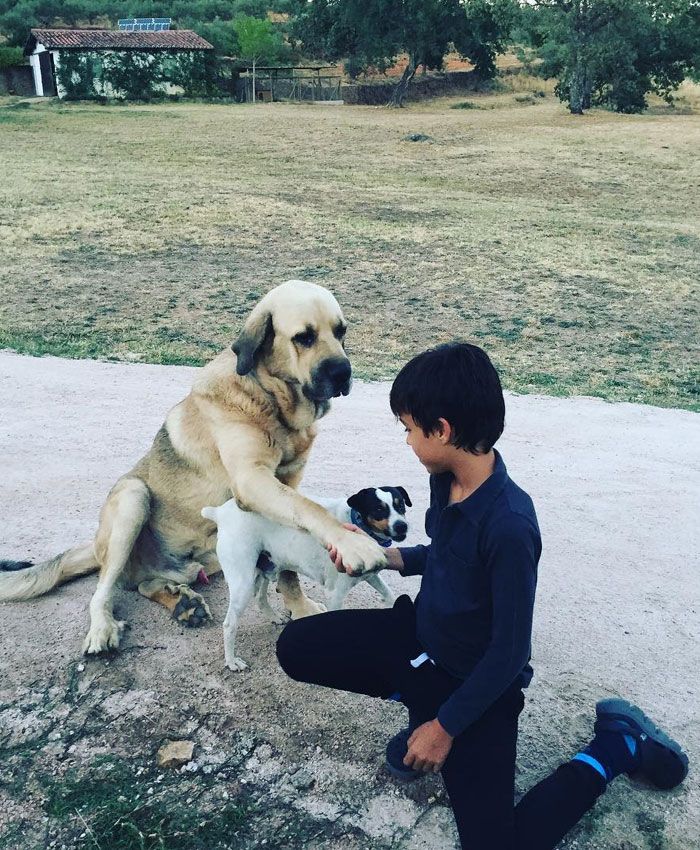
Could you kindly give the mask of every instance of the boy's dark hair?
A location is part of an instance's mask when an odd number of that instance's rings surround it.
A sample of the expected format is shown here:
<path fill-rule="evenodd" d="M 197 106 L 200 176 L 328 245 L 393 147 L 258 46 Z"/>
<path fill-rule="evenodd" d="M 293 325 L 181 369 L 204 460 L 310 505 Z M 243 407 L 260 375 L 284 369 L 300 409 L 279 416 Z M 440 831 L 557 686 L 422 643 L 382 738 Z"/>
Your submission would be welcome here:
<path fill-rule="evenodd" d="M 402 368 L 393 383 L 390 394 L 391 411 L 397 416 L 409 414 L 427 436 L 438 428 L 440 418 L 447 420 L 454 430 L 453 445 L 475 454 L 489 452 L 504 430 L 505 406 L 501 384 L 496 370 L 485 352 L 475 344 L 456 342 L 439 346 L 417 355 Z"/>

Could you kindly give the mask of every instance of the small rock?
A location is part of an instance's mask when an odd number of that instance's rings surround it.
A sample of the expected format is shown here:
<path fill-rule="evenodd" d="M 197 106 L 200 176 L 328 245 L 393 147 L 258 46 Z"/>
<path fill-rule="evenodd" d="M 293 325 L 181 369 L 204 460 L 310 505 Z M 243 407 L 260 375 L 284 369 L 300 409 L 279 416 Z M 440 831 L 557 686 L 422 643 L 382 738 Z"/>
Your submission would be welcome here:
<path fill-rule="evenodd" d="M 300 790 L 308 789 L 315 781 L 313 776 L 309 772 L 302 768 L 300 769 L 290 777 L 290 782 L 295 789 Z"/>
<path fill-rule="evenodd" d="M 403 137 L 403 140 L 413 142 L 432 142 L 435 140 L 433 138 L 427 135 L 420 133 L 412 133 Z"/>
<path fill-rule="evenodd" d="M 191 761 L 195 745 L 193 741 L 181 740 L 179 741 L 167 741 L 159 750 L 157 754 L 157 763 L 159 767 L 174 768 L 181 767 Z"/>

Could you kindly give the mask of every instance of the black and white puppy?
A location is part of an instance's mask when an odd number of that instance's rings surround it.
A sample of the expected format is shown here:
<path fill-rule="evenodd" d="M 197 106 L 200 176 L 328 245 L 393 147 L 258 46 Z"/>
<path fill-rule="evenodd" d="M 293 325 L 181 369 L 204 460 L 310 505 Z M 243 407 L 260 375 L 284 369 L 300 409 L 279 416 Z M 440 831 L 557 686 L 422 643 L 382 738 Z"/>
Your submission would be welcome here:
<path fill-rule="evenodd" d="M 270 616 L 273 622 L 285 622 L 289 617 L 277 614 L 270 606 L 267 593 L 269 582 L 276 579 L 282 569 L 295 571 L 323 585 L 329 594 L 328 610 L 339 610 L 347 593 L 360 581 L 366 581 L 379 592 L 387 605 L 393 605 L 394 595 L 377 571 L 355 577 L 336 571 L 324 546 L 307 532 L 281 525 L 257 513 L 242 511 L 232 499 L 218 507 L 205 507 L 200 513 L 217 524 L 217 555 L 229 588 L 229 605 L 224 625 L 224 644 L 226 665 L 235 672 L 245 669 L 248 665 L 235 654 L 235 639 L 239 618 L 255 593 L 261 611 Z M 328 499 L 309 497 L 329 511 L 341 522 L 355 524 L 384 546 L 405 540 L 407 534 L 406 507 L 412 504 L 404 487 L 364 488 L 347 498 Z M 323 605 L 307 600 L 305 607 L 289 610 L 292 619 L 327 610 Z"/>

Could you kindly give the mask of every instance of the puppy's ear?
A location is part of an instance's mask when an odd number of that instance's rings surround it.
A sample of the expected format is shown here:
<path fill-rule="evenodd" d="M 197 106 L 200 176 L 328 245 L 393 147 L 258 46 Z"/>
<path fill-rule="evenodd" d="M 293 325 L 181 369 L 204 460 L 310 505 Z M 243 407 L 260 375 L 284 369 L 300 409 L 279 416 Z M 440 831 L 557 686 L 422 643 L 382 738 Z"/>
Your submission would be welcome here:
<path fill-rule="evenodd" d="M 237 357 L 236 372 L 241 376 L 246 375 L 254 368 L 257 355 L 266 341 L 274 332 L 271 313 L 267 311 L 254 309 L 245 324 L 243 331 L 231 347 Z"/>
<path fill-rule="evenodd" d="M 401 485 L 395 488 L 402 496 L 407 507 L 412 507 L 412 503 L 408 494 L 406 490 Z"/>
<path fill-rule="evenodd" d="M 367 489 L 364 489 L 354 494 L 348 498 L 347 503 L 351 508 L 354 508 L 360 511 L 366 503 L 366 498 L 368 491 Z"/>

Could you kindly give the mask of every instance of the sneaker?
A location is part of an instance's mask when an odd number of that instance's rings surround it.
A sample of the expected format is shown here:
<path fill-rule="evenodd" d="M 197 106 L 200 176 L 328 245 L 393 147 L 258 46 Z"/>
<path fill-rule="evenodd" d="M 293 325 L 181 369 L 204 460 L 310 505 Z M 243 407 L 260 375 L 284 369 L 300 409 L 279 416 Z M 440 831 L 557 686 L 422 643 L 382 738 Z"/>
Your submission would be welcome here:
<path fill-rule="evenodd" d="M 622 699 L 605 699 L 596 704 L 596 713 L 595 732 L 619 732 L 635 739 L 639 756 L 638 764 L 632 775 L 642 777 L 660 789 L 671 789 L 679 785 L 686 777 L 689 767 L 688 758 L 678 743 L 655 725 L 640 708 Z"/>
<path fill-rule="evenodd" d="M 422 776 L 422 772 L 406 766 L 403 762 L 408 750 L 408 740 L 411 734 L 411 729 L 408 727 L 402 730 L 389 741 L 386 748 L 386 768 L 390 774 L 401 781 L 410 782 Z"/>

